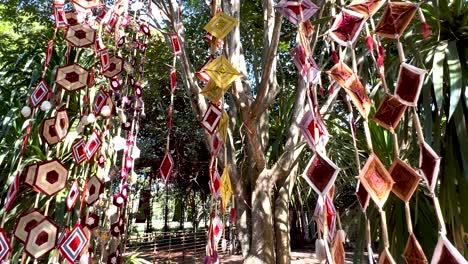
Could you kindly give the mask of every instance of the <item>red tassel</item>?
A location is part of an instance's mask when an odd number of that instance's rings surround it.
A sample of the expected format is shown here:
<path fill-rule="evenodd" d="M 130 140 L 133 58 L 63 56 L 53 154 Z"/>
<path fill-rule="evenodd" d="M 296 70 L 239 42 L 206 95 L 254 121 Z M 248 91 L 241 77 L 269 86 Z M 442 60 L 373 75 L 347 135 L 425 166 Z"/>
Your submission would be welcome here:
<path fill-rule="evenodd" d="M 379 55 L 377 60 L 377 64 L 379 67 L 383 67 L 384 65 L 384 57 Z"/>
<path fill-rule="evenodd" d="M 230 217 L 232 222 L 235 222 L 236 218 L 236 212 L 235 208 L 231 208 L 230 213 Z"/>
<path fill-rule="evenodd" d="M 383 57 L 385 56 L 385 51 L 383 47 L 384 46 L 379 46 L 379 50 L 377 51 L 379 51 L 379 55 Z"/>
<path fill-rule="evenodd" d="M 373 43 L 374 45 L 373 38 L 371 36 L 367 36 L 366 38 L 366 42 L 368 50 L 372 53 L 374 49 Z"/>
<path fill-rule="evenodd" d="M 319 89 L 319 90 L 321 97 L 324 97 L 324 89 L 321 85 Z"/>
<path fill-rule="evenodd" d="M 429 25 L 425 22 L 423 23 L 422 24 L 423 37 L 426 38 L 431 34 L 431 33 Z"/>
<path fill-rule="evenodd" d="M 332 60 L 335 64 L 339 62 L 339 58 L 338 53 L 334 50 L 332 50 Z"/>

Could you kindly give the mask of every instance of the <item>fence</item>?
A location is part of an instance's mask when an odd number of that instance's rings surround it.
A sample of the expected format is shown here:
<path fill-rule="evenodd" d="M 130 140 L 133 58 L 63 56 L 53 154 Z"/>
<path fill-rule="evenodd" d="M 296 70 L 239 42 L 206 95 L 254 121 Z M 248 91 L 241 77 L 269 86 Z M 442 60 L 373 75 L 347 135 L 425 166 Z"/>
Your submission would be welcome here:
<path fill-rule="evenodd" d="M 207 229 L 200 229 L 196 231 L 188 230 L 164 232 L 157 232 L 134 235 L 129 235 L 127 242 L 127 248 L 126 252 L 138 252 L 141 257 L 154 263 L 198 263 L 202 262 L 205 255 L 205 249 L 207 238 Z M 218 251 L 220 255 L 229 254 L 233 254 L 235 250 L 235 244 L 231 238 L 234 230 L 227 228 L 225 232 L 227 243 L 226 251 L 222 251 L 220 242 L 218 245 Z"/>

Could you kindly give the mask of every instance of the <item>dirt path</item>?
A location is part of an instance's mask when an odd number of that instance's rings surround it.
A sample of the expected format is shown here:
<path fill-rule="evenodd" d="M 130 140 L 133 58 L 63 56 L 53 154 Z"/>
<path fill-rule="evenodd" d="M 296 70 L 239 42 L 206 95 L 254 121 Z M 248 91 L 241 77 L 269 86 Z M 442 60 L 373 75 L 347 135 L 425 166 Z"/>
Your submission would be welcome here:
<path fill-rule="evenodd" d="M 145 252 L 137 251 L 139 252 L 129 252 L 129 255 L 137 254 L 148 262 L 145 263 L 178 264 L 190 264 L 203 263 L 203 255 L 199 253 L 195 255 L 194 252 L 170 252 L 172 253 L 164 252 L 157 252 L 157 255 L 147 251 Z M 316 255 L 309 250 L 302 251 L 293 251 L 291 254 L 292 261 L 290 262 L 293 264 L 318 264 L 320 263 L 315 256 Z M 231 264 L 242 264 L 242 257 L 239 255 L 226 255 L 220 254 L 220 263 Z M 352 259 L 350 254 L 347 253 L 346 264 L 352 264 Z"/>

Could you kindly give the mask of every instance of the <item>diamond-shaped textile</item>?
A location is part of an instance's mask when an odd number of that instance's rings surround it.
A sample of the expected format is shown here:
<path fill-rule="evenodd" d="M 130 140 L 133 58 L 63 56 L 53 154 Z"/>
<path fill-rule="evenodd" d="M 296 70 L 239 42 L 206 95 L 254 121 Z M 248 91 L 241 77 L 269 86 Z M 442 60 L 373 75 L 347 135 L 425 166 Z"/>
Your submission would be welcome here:
<path fill-rule="evenodd" d="M 414 234 L 411 234 L 408 239 L 403 253 L 403 257 L 406 262 L 406 263 L 410 263 L 421 264 L 427 263 L 427 259 L 421 246 L 416 238 Z"/>
<path fill-rule="evenodd" d="M 359 176 L 361 183 L 366 189 L 369 194 L 375 203 L 379 208 L 382 208 L 386 201 L 388 197 L 394 183 L 390 175 L 384 166 L 375 154 L 371 154 L 363 168 Z"/>
<path fill-rule="evenodd" d="M 391 95 L 386 95 L 380 104 L 373 118 L 373 120 L 381 126 L 390 131 L 394 131 L 397 127 L 402 117 L 406 110 L 406 105 L 402 104 L 398 99 Z"/>
<path fill-rule="evenodd" d="M 314 190 L 319 195 L 325 196 L 332 186 L 340 169 L 329 159 L 318 152 L 312 157 L 303 174 L 304 178 Z"/>
<path fill-rule="evenodd" d="M 370 196 L 365 187 L 358 181 L 358 184 L 356 189 L 356 193 L 355 193 L 362 210 L 365 211 L 366 211 L 368 204 L 369 204 Z"/>
<path fill-rule="evenodd" d="M 226 209 L 231 197 L 233 193 L 231 184 L 229 172 L 229 168 L 227 167 L 225 167 L 223 171 L 223 173 L 221 177 L 221 197 L 224 210 Z"/>
<path fill-rule="evenodd" d="M 348 46 L 354 44 L 358 37 L 361 31 L 365 21 L 365 16 L 357 12 L 350 10 L 343 9 L 336 17 L 334 22 L 332 26 L 329 31 L 329 34 L 332 39 L 342 46 Z"/>
<path fill-rule="evenodd" d="M 215 81 L 209 81 L 205 86 L 201 92 L 201 94 L 207 98 L 212 102 L 215 103 L 219 102 L 224 95 L 226 93 L 227 89 L 223 89 L 217 86 L 214 82 Z"/>
<path fill-rule="evenodd" d="M 424 77 L 426 73 L 426 71 L 406 63 L 402 63 L 400 68 L 399 73 L 397 84 L 395 91 L 395 96 L 404 104 L 410 106 L 416 106 L 422 87 L 424 81 Z"/>
<path fill-rule="evenodd" d="M 219 39 L 222 39 L 227 36 L 232 29 L 237 25 L 238 21 L 234 18 L 222 12 L 217 13 L 204 28 L 207 31 Z"/>
<path fill-rule="evenodd" d="M 300 127 L 303 135 L 312 150 L 319 149 L 323 149 L 326 145 L 329 139 L 329 135 L 327 129 L 322 120 L 319 113 L 315 113 L 315 115 L 309 110 L 304 116 L 301 122 Z"/>
<path fill-rule="evenodd" d="M 222 236 L 223 230 L 223 225 L 221 219 L 217 216 L 215 216 L 212 221 L 212 229 L 215 245 L 217 245 L 220 240 Z"/>
<path fill-rule="evenodd" d="M 167 184 L 169 178 L 171 176 L 174 163 L 174 162 L 170 153 L 166 153 L 162 162 L 159 169 L 160 171 L 161 176 Z"/>
<path fill-rule="evenodd" d="M 408 202 L 416 189 L 417 189 L 419 182 L 420 178 L 418 174 L 407 164 L 403 161 L 397 158 L 393 163 L 389 170 L 390 175 L 394 181 L 394 184 L 392 188 L 392 192 L 403 201 Z"/>
<path fill-rule="evenodd" d="M 37 85 L 36 87 L 30 96 L 29 100 L 32 105 L 34 108 L 41 104 L 47 97 L 50 91 L 49 87 L 48 86 L 44 80 L 42 79 Z"/>
<path fill-rule="evenodd" d="M 221 187 L 222 189 L 221 183 L 221 179 L 219 174 L 217 170 L 215 169 L 212 175 L 211 182 L 210 180 L 212 194 L 215 199 L 217 199 L 220 197 L 221 193 Z"/>
<path fill-rule="evenodd" d="M 439 172 L 440 163 L 441 159 L 437 154 L 430 146 L 430 145 L 425 142 L 420 145 L 420 161 L 419 163 L 420 169 L 427 185 L 428 189 L 432 192 L 434 191 L 436 185 Z"/>
<path fill-rule="evenodd" d="M 64 242 L 60 245 L 59 249 L 61 253 L 70 263 L 74 263 L 74 262 L 79 256 L 85 247 L 88 242 L 88 239 L 81 226 L 77 224 L 67 237 Z"/>
<path fill-rule="evenodd" d="M 383 37 L 396 39 L 397 35 L 401 36 L 409 24 L 416 13 L 418 9 L 418 4 L 407 2 L 388 2 L 387 7 L 380 19 L 380 20 L 376 27 L 375 33 Z"/>
<path fill-rule="evenodd" d="M 432 256 L 431 264 L 466 264 L 467 262 L 463 256 L 451 243 L 446 237 L 445 235 L 440 235 L 439 238 L 438 242 L 434 251 L 433 258 Z"/>
<path fill-rule="evenodd" d="M 77 180 L 75 180 L 70 189 L 66 199 L 66 204 L 69 211 L 73 208 L 78 199 L 80 192 Z"/>
<path fill-rule="evenodd" d="M 386 1 L 380 0 L 354 0 L 348 5 L 348 9 L 349 8 L 366 16 L 371 16 L 375 14 L 382 6 L 385 2 Z"/>
<path fill-rule="evenodd" d="M 3 261 L 11 250 L 11 246 L 7 236 L 3 229 L 0 228 L 0 262 Z"/>
<path fill-rule="evenodd" d="M 240 76 L 240 74 L 232 65 L 226 58 L 223 54 L 210 63 L 210 64 L 206 66 L 205 71 L 215 83 L 218 86 L 223 89 L 227 88 L 232 82 Z"/>
<path fill-rule="evenodd" d="M 222 113 L 220 109 L 215 105 L 211 103 L 210 103 L 201 122 L 202 126 L 206 129 L 208 133 L 213 134 L 218 127 L 219 124 L 222 116 Z"/>
<path fill-rule="evenodd" d="M 308 20 L 316 13 L 319 8 L 313 3 L 309 0 L 282 0 L 274 7 L 279 12 L 285 17 L 292 23 L 296 25 L 300 23 Z"/>

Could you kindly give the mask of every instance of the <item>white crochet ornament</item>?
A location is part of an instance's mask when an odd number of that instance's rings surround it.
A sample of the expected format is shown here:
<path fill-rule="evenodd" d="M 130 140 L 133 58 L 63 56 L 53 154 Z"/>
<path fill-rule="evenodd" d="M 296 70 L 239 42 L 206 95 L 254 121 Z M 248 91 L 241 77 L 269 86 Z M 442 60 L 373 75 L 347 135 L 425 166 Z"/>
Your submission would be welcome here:
<path fill-rule="evenodd" d="M 24 106 L 21 111 L 21 114 L 24 115 L 22 116 L 26 118 L 30 116 L 31 114 L 31 108 L 28 106 Z"/>

